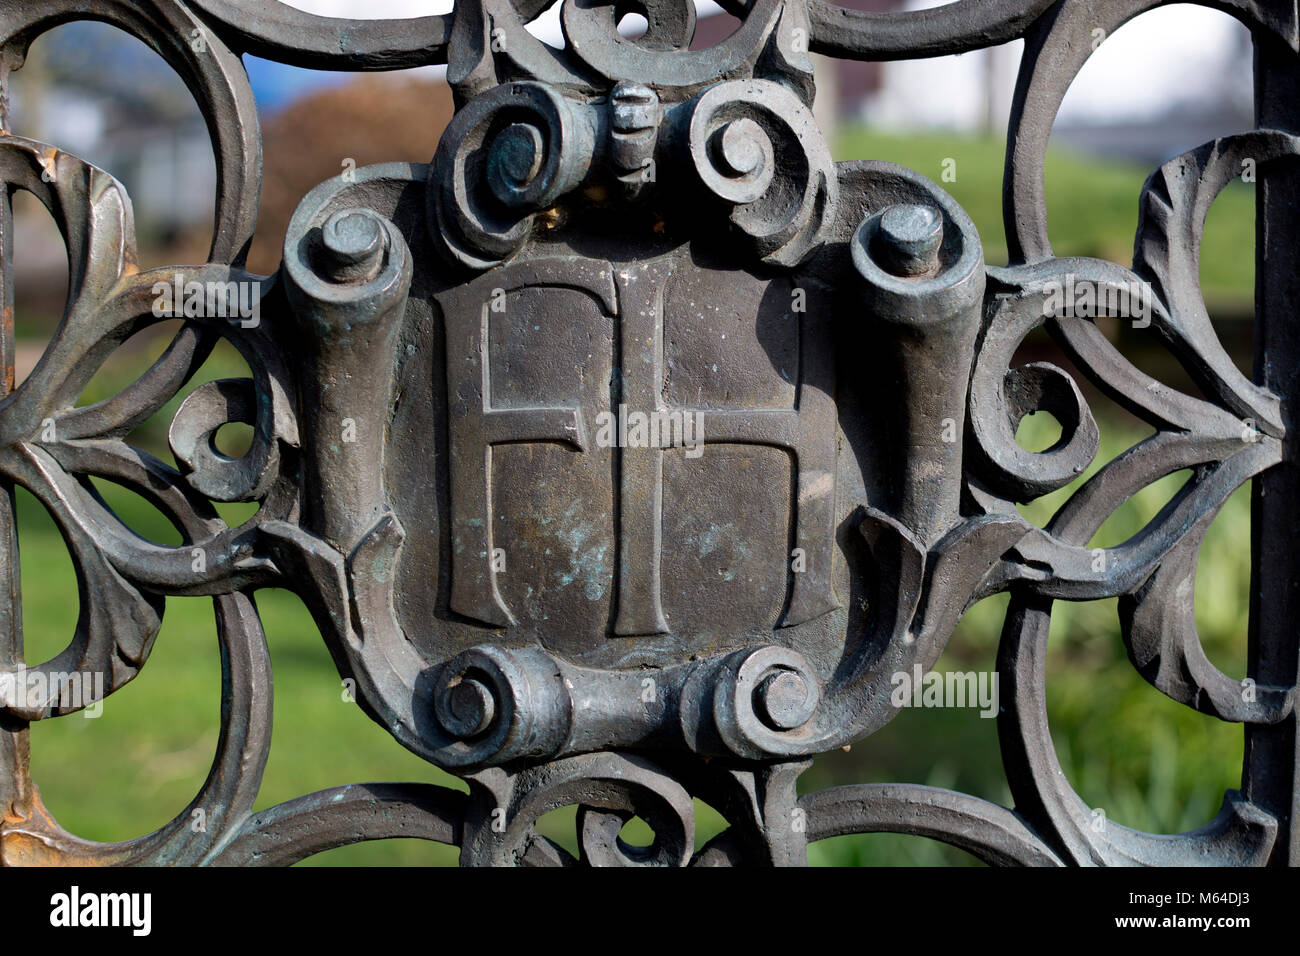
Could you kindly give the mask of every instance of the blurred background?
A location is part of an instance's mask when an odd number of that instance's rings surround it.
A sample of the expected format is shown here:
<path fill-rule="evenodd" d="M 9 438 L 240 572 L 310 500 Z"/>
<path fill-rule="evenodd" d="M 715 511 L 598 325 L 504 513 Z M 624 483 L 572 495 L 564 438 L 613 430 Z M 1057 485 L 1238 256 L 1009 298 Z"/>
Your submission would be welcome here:
<path fill-rule="evenodd" d="M 1046 192 L 1055 254 L 1099 257 L 1130 265 L 1141 185 L 1158 164 L 1205 141 L 1253 126 L 1249 33 L 1228 15 L 1180 4 L 1147 13 L 1107 38 L 1075 82 L 1055 123 Z M 76 22 L 37 39 L 26 66 L 8 79 L 9 129 L 85 158 L 122 180 L 133 200 L 142 267 L 205 261 L 212 226 L 215 171 L 203 118 L 180 79 L 145 45 L 107 25 Z M 1113 600 L 1055 606 L 1047 674 L 1048 702 L 1056 750 L 1072 787 L 1111 821 L 1159 833 L 1196 828 L 1215 816 L 1225 789 L 1240 785 L 1242 729 L 1178 706 L 1144 683 L 1126 660 Z M 109 841 L 143 835 L 181 811 L 206 777 L 219 730 L 220 669 L 210 599 L 172 598 L 148 667 L 108 702 L 97 720 L 73 716 L 32 725 L 32 774 L 56 820 L 81 837 Z M 877 65 L 817 59 L 817 113 L 838 160 L 881 159 L 902 163 L 942 183 L 974 218 L 990 265 L 1006 264 L 1000 186 L 1008 111 L 1022 43 L 952 57 Z M 452 112 L 440 68 L 362 75 L 306 71 L 245 57 L 263 123 L 265 159 L 261 215 L 248 267 L 267 275 L 277 270 L 285 228 L 298 201 L 311 187 L 354 164 L 429 159 Z M 344 697 L 337 673 L 302 603 L 286 591 L 261 591 L 257 597 L 276 669 L 274 742 L 258 808 L 328 786 L 371 780 L 429 781 L 465 788 L 404 750 Z M 802 790 L 859 782 L 910 782 L 949 787 L 1010 806 L 994 726 L 974 709 L 908 709 L 874 737 L 820 759 L 801 781 Z M 1196 620 L 1209 658 L 1231 677 L 1245 677 L 1249 552 L 1249 485 L 1231 497 L 1205 540 L 1196 580 Z M 1255 203 L 1251 185 L 1234 182 L 1211 209 L 1200 259 L 1201 284 L 1218 332 L 1242 370 L 1251 371 Z M 64 648 L 78 615 L 75 573 L 55 525 L 29 494 L 18 489 L 26 658 L 35 665 Z M 68 267 L 57 227 L 33 196 L 15 196 L 17 379 L 31 371 L 62 314 Z M 813 864 L 979 864 L 963 852 L 919 837 L 868 835 L 828 840 L 809 848 Z M 992 671 L 1006 597 L 978 604 L 963 621 L 935 670 Z M 87 405 L 121 390 L 159 355 L 178 325 L 168 321 L 136 336 L 112 356 L 80 401 Z M 330 851 L 305 864 L 451 864 L 456 850 L 412 840 L 391 840 Z M 1173 386 L 1200 393 L 1151 335 L 1114 322 L 1098 322 L 1136 366 Z M 1140 529 L 1187 479 L 1184 471 L 1150 486 L 1116 512 L 1091 545 L 1115 546 Z M 323 15 L 402 18 L 447 11 L 451 0 L 287 0 L 292 6 Z M 1101 427 L 1100 465 L 1152 432 L 1077 377 Z M 180 543 L 177 535 L 145 502 L 111 484 L 97 483 L 104 497 L 137 532 L 160 543 Z M 709 0 L 699 0 L 695 47 L 717 44 L 739 24 Z M 170 462 L 165 431 L 178 402 L 173 400 L 130 439 Z M 1051 446 L 1061 429 L 1045 412 L 1025 419 L 1017 438 L 1032 451 Z M 248 374 L 235 349 L 222 344 L 194 382 Z M 1027 339 L 1016 362 L 1046 359 L 1073 368 L 1045 334 Z M 571 807 L 543 818 L 542 832 L 574 849 Z M 1021 510 L 1042 525 L 1096 465 L 1074 485 Z M 239 455 L 249 444 L 247 426 L 227 425 L 216 436 L 226 454 Z M 556 6 L 530 27 L 543 41 L 562 46 Z M 852 0 L 857 9 L 894 10 L 939 5 L 894 0 Z M 700 804 L 698 843 L 723 826 L 716 812 Z M 648 839 L 645 824 L 633 819 L 623 835 L 633 843 Z M 644 18 L 630 13 L 619 26 L 629 36 L 644 30 Z M 222 506 L 227 521 L 243 521 L 253 507 Z"/>

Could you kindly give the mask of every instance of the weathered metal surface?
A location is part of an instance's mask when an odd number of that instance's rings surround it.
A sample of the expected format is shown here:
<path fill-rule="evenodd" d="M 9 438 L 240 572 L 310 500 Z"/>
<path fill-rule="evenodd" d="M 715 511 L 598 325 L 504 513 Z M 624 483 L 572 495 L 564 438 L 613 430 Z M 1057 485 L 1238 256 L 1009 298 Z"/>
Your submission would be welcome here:
<path fill-rule="evenodd" d="M 1056 109 L 1094 37 L 1159 4 L 1153 0 L 995 0 L 884 17 L 802 0 L 727 3 L 742 25 L 712 50 L 689 51 L 694 7 L 683 0 L 648 2 L 643 38 L 618 37 L 615 4 L 562 0 L 566 48 L 549 49 L 524 28 L 548 3 L 463 0 L 450 15 L 400 23 L 336 21 L 249 0 L 2 0 L 3 61 L 16 69 L 34 37 L 72 18 L 104 19 L 149 43 L 185 80 L 208 118 L 219 171 L 217 226 L 206 264 L 138 270 L 129 201 L 109 174 L 11 131 L 1 137 L 5 392 L 0 407 L 0 576 L 12 597 L 0 607 L 0 670 L 12 676 L 23 666 L 12 486 L 27 487 L 57 520 L 78 569 L 82 617 L 65 653 L 24 675 L 95 672 L 109 696 L 145 666 L 168 595 L 213 595 L 223 651 L 223 730 L 210 777 L 190 807 L 160 831 L 120 845 L 91 844 L 63 831 L 43 808 L 27 769 L 28 724 L 86 706 L 51 679 L 41 700 L 13 691 L 0 704 L 0 862 L 286 864 L 337 845 L 399 834 L 458 844 L 465 865 L 576 862 L 532 827 L 550 809 L 577 804 L 581 863 L 632 865 L 802 864 L 808 840 L 884 830 L 933 836 L 1000 864 L 1298 863 L 1296 570 L 1290 531 L 1297 498 L 1289 434 L 1299 355 L 1285 303 L 1294 301 L 1297 31 L 1294 6 L 1221 0 L 1256 36 L 1260 128 L 1191 150 L 1157 170 L 1145 187 L 1132 267 L 1051 255 L 1043 196 L 1043 157 Z M 1047 725 L 1043 672 L 1052 601 L 1118 597 L 1129 656 L 1146 681 L 1175 701 L 1247 728 L 1244 781 L 1209 826 L 1175 837 L 1097 826 L 1060 771 Z M 923 58 L 1017 39 L 1027 39 L 1008 138 L 1005 208 L 1010 264 L 987 266 L 971 220 L 937 184 L 889 162 L 834 163 L 812 115 L 812 51 L 863 59 Z M 322 184 L 301 201 L 274 277 L 244 271 L 261 176 L 257 114 L 239 56 L 248 53 L 324 70 L 382 70 L 445 62 L 459 108 L 432 161 L 376 165 Z M 1013 595 L 998 659 L 1001 745 L 1015 809 L 925 786 L 871 785 L 797 796 L 794 783 L 813 757 L 879 730 L 896 715 L 891 677 L 930 669 L 968 606 L 1000 590 Z M 270 585 L 299 593 L 362 707 L 406 748 L 470 781 L 470 795 L 419 785 L 357 784 L 252 813 L 270 739 L 271 671 L 252 593 Z M 1241 375 L 1219 344 L 1197 287 L 1199 236 L 1210 201 L 1250 161 L 1259 168 L 1261 238 L 1256 381 Z M 1257 477 L 1250 695 L 1205 658 L 1189 600 L 1200 541 L 1225 498 Z M 67 312 L 36 371 L 13 388 L 10 194 L 33 192 L 63 229 L 72 273 Z M 249 324 L 197 310 L 155 366 L 115 398 L 77 408 L 79 393 L 111 349 L 154 320 L 155 283 L 254 283 L 267 320 Z M 1045 530 L 1026 523 L 1015 507 L 1071 484 L 1097 456 L 1098 429 L 1072 374 L 1045 362 L 1011 367 L 1018 344 L 1044 324 L 1085 377 L 1155 431 L 1076 490 Z M 1091 284 L 1104 315 L 1143 313 L 1205 397 L 1177 393 L 1135 368 L 1090 321 L 1046 303 L 1063 282 Z M 192 388 L 170 426 L 176 469 L 126 444 L 125 435 L 178 394 L 219 335 L 241 350 L 253 377 Z M 1191 468 L 1194 476 L 1140 534 L 1113 549 L 1088 548 L 1096 529 L 1127 497 L 1170 472 Z M 132 535 L 83 480 L 94 474 L 145 495 L 185 536 L 174 548 Z M 1015 443 L 1018 422 L 1042 409 L 1062 422 L 1061 440 L 1037 454 Z M 230 420 L 254 425 L 253 447 L 236 461 L 214 452 L 210 436 Z M 696 852 L 692 797 L 721 810 L 731 828 Z M 650 848 L 628 847 L 617 832 L 636 813 L 656 830 Z M 258 502 L 244 526 L 225 527 L 211 501 Z"/>

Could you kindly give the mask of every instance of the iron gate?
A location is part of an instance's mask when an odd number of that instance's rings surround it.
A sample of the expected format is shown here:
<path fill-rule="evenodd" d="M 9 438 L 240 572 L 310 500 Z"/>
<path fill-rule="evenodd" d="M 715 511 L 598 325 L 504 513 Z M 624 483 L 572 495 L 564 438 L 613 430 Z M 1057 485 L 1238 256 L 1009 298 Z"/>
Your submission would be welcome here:
<path fill-rule="evenodd" d="M 1132 267 L 1051 253 L 1042 168 L 1054 114 L 1101 35 L 1162 0 L 966 0 L 911 14 L 866 14 L 818 0 L 723 0 L 741 26 L 710 50 L 689 51 L 695 16 L 689 0 L 561 0 L 565 49 L 548 48 L 524 29 L 551 0 L 459 0 L 453 14 L 408 21 L 335 21 L 262 0 L 2 0 L 3 70 L 18 69 L 33 38 L 73 18 L 107 21 L 146 42 L 184 79 L 207 120 L 218 167 L 216 227 L 207 263 L 143 271 L 136 265 L 130 201 L 115 179 L 71 155 L 8 131 L 1 138 L 5 396 L 0 404 L 0 573 L 10 596 L 0 607 L 0 858 L 5 863 L 288 864 L 335 845 L 402 835 L 456 844 L 463 864 L 568 864 L 576 861 L 532 826 L 549 809 L 575 805 L 583 864 L 800 864 L 812 840 L 882 830 L 933 837 L 997 864 L 1298 863 L 1296 469 L 1289 433 L 1298 388 L 1297 102 L 1300 23 L 1293 0 L 1218 0 L 1254 37 L 1258 129 L 1210 142 L 1159 167 L 1144 186 Z M 212 595 L 222 651 L 221 735 L 209 777 L 189 807 L 159 831 L 121 844 L 93 844 L 64 831 L 44 808 L 28 771 L 28 725 L 87 705 L 64 677 L 93 672 L 109 697 L 145 666 L 168 596 Z M 1129 658 L 1154 691 L 1245 729 L 1243 780 L 1208 826 L 1175 837 L 1104 826 L 1065 781 L 1048 731 L 1043 660 L 1054 601 L 1117 597 Z M 1007 140 L 1004 210 L 1010 265 L 988 266 L 969 216 L 933 181 L 890 162 L 833 163 L 813 114 L 813 53 L 864 61 L 921 58 L 976 49 L 1026 39 Z M 301 200 L 274 277 L 243 269 L 258 210 L 261 144 L 244 53 L 314 69 L 371 71 L 445 63 L 458 110 L 432 161 L 373 165 L 321 184 Z M 882 729 L 897 713 L 892 677 L 929 671 L 966 608 L 998 591 L 1012 595 L 996 665 L 1004 692 L 997 726 L 1014 809 L 941 788 L 873 783 L 798 795 L 795 781 L 814 757 Z M 299 594 L 363 709 L 404 747 L 469 781 L 469 793 L 418 784 L 345 785 L 252 813 L 270 741 L 270 665 L 253 593 L 273 585 Z M 1259 169 L 1255 379 L 1235 368 L 1213 330 L 1197 282 L 1200 235 L 1211 200 L 1247 166 Z M 1200 542 L 1225 498 L 1254 479 L 1249 680 L 1225 676 L 1201 650 L 1189 601 Z M 26 487 L 55 518 L 74 561 L 83 605 L 65 652 L 37 668 L 24 666 L 13 487 Z M 35 371 L 14 388 L 11 209 L 15 190 L 31 192 L 52 212 L 67 245 L 71 283 L 64 318 Z M 1018 344 L 1044 325 L 1090 382 L 1155 431 L 1082 484 L 1044 530 L 1025 522 L 1016 506 L 1070 485 L 1098 455 L 1098 430 L 1075 377 L 1049 362 L 1011 366 Z M 161 317 L 155 301 L 176 275 L 173 314 L 188 319 L 164 355 L 120 395 L 77 407 L 88 378 L 118 344 Z M 219 336 L 241 351 L 253 376 L 193 387 L 170 424 L 175 468 L 127 444 L 129 431 L 179 393 Z M 1204 396 L 1182 394 L 1146 376 L 1091 321 L 1140 311 Z M 1194 476 L 1140 534 L 1111 549 L 1088 547 L 1102 521 L 1138 490 L 1181 468 Z M 93 475 L 145 495 L 184 535 L 181 546 L 154 545 L 132 534 L 90 488 Z M 1017 423 L 1043 409 L 1062 422 L 1061 440 L 1039 454 L 1016 444 Z M 216 452 L 211 436 L 228 421 L 253 425 L 253 447 L 237 460 Z M 730 828 L 696 851 L 692 799 L 720 809 Z M 633 813 L 655 829 L 651 847 L 629 847 L 617 834 Z M 212 502 L 256 502 L 246 524 L 226 527 Z M 266 320 L 239 321 L 238 294 L 251 283 Z M 648 19 L 642 38 L 621 38 L 614 25 L 630 9 Z M 1065 285 L 1092 289 L 1094 308 L 1060 308 Z"/>

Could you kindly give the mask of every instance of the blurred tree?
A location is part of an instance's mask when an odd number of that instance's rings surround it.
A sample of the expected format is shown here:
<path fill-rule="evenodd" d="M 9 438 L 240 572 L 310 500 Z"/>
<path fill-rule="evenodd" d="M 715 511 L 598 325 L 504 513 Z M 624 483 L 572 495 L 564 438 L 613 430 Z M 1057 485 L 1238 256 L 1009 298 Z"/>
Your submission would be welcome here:
<path fill-rule="evenodd" d="M 250 270 L 268 275 L 280 266 L 284 236 L 291 216 L 304 195 L 320 182 L 342 173 L 349 159 L 358 167 L 376 163 L 398 161 L 429 162 L 443 131 L 452 114 L 452 94 L 444 82 L 419 76 L 365 74 L 345 85 L 323 89 L 304 97 L 263 122 L 264 161 L 261 212 L 249 262 Z"/>

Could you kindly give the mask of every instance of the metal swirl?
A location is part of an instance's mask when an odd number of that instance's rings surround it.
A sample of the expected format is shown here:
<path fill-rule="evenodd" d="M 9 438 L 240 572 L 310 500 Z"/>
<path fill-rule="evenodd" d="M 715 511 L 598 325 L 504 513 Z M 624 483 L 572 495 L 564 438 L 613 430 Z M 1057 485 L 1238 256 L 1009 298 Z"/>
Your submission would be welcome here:
<path fill-rule="evenodd" d="M 1043 305 L 1047 293 L 1040 291 L 999 297 L 1000 305 L 992 310 L 979 343 L 970 386 L 970 424 L 976 447 L 983 459 L 975 469 L 980 478 L 999 493 L 1014 501 L 1027 502 L 1069 484 L 1085 471 L 1099 448 L 1099 430 L 1086 402 L 1073 379 L 1059 367 L 1041 362 L 1011 369 L 1012 356 L 1025 337 L 1048 319 Z M 1020 446 L 1015 435 L 1024 416 L 1040 411 L 1050 412 L 1061 425 L 1062 435 L 1052 447 L 1037 453 Z"/>
<path fill-rule="evenodd" d="M 675 777 L 641 756 L 604 752 L 571 757 L 512 775 L 498 770 L 488 771 L 471 780 L 471 799 L 462 834 L 462 865 L 571 865 L 574 861 L 564 850 L 536 836 L 534 825 L 544 814 L 561 807 L 578 804 L 582 862 L 592 865 L 643 866 L 684 866 L 689 862 L 694 846 L 694 810 L 691 796 Z M 654 842 L 645 849 L 632 848 L 616 838 L 618 831 L 631 815 L 641 816 L 655 832 Z"/>
<path fill-rule="evenodd" d="M 811 723 L 821 701 L 820 680 L 808 661 L 796 651 L 778 646 L 767 646 L 753 650 L 736 652 L 723 667 L 716 682 L 713 699 L 714 722 L 725 743 L 735 753 L 742 756 L 762 758 L 775 754 L 799 753 L 816 729 Z"/>
<path fill-rule="evenodd" d="M 697 99 L 690 112 L 686 143 L 696 174 L 707 192 L 730 208 L 730 221 L 766 263 L 788 267 L 800 263 L 820 244 L 834 218 L 839 186 L 828 150 L 810 110 L 786 86 L 765 80 L 719 82 Z"/>
<path fill-rule="evenodd" d="M 536 213 L 545 209 L 578 184 L 589 169 L 595 146 L 594 119 L 547 85 L 528 82 L 498 87 L 480 96 L 459 111 L 443 135 L 431 167 L 428 185 L 428 209 L 432 231 L 452 260 L 472 269 L 483 269 L 511 257 L 528 240 Z"/>
<path fill-rule="evenodd" d="M 572 703 L 553 659 L 538 647 L 511 651 L 491 644 L 463 651 L 442 668 L 433 686 L 433 704 L 438 723 L 451 740 L 434 754 L 435 761 L 446 766 L 463 767 L 505 763 L 515 758 L 553 754 L 567 737 L 572 720 Z"/>

